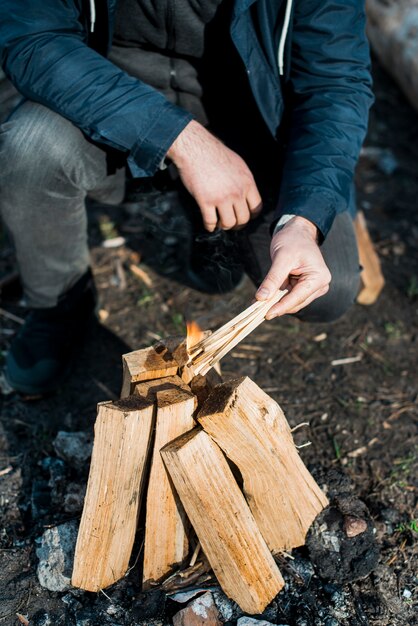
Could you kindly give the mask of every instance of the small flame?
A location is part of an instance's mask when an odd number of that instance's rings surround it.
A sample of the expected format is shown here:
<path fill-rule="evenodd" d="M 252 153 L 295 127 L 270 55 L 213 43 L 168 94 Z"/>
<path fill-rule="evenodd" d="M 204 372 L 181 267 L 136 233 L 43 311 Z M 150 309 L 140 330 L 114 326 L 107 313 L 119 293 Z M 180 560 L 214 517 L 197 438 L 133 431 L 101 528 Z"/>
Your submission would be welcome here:
<path fill-rule="evenodd" d="M 192 320 L 193 321 L 187 321 L 187 338 L 186 342 L 187 352 L 190 352 L 193 347 L 200 341 L 205 337 L 205 334 L 197 322 Z"/>

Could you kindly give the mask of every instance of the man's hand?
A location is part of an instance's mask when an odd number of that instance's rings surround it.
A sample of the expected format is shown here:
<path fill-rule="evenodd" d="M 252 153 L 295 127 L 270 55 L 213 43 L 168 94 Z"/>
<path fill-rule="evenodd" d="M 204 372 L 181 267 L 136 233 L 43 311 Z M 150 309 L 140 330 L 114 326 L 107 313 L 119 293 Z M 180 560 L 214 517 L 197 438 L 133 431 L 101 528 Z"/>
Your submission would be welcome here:
<path fill-rule="evenodd" d="M 215 230 L 217 226 L 225 230 L 239 227 L 244 225 L 261 210 L 262 202 L 252 174 L 243 160 L 197 122 L 193 121 L 187 125 L 174 142 L 166 155 L 176 164 L 183 183 L 199 205 L 205 228 L 210 232 Z"/>
<path fill-rule="evenodd" d="M 303 217 L 295 216 L 280 231 L 273 236 L 271 244 L 271 253 L 272 263 L 271 268 L 256 294 L 257 300 L 266 300 L 274 295 L 279 289 L 288 289 L 289 293 L 269 310 L 266 318 L 271 319 L 285 314 L 296 313 L 317 298 L 327 293 L 331 279 L 331 274 L 325 263 L 317 242 L 317 228 L 313 223 Z"/>

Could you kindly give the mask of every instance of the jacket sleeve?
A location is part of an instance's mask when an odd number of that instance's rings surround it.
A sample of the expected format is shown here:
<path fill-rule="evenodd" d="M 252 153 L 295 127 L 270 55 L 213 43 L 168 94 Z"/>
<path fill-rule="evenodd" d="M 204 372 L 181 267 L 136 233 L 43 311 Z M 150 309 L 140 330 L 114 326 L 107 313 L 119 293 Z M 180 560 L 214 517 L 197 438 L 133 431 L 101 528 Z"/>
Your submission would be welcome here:
<path fill-rule="evenodd" d="M 190 114 L 167 101 L 165 97 L 149 86 L 125 73 L 87 45 L 87 26 L 83 25 L 83 19 L 76 0 L 3 0 L 0 4 L 0 63 L 7 75 L 17 88 L 26 98 L 43 104 L 71 121 L 93 140 L 113 147 L 126 153 L 132 174 L 137 177 L 150 176 L 154 174 L 173 141 L 192 118 Z"/>
<path fill-rule="evenodd" d="M 371 86 L 369 48 L 365 33 L 364 0 L 295 0 L 293 35 L 290 44 L 290 65 L 286 106 L 289 111 L 289 129 L 277 215 L 290 214 L 303 216 L 315 223 L 325 238 L 328 233 L 336 214 L 347 209 L 354 172 L 363 140 L 367 129 L 368 111 L 373 101 Z"/>

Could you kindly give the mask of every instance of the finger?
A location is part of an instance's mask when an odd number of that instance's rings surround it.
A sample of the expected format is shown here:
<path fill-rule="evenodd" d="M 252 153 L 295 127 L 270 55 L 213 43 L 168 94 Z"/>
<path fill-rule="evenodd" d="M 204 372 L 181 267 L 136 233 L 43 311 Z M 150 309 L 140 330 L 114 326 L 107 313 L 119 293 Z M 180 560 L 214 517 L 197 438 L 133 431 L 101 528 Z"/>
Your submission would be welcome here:
<path fill-rule="evenodd" d="M 303 309 L 316 299 L 325 295 L 328 290 L 329 289 L 325 288 L 319 290 L 313 294 L 306 300 L 300 305 L 294 309 L 290 310 L 287 310 L 283 313 L 278 306 L 279 305 L 274 305 L 268 312 L 265 319 L 270 320 L 284 315 L 295 314 Z"/>
<path fill-rule="evenodd" d="M 256 299 L 262 301 L 270 298 L 288 282 L 288 278 L 290 271 L 291 264 L 281 257 L 279 262 L 279 255 L 276 256 L 268 273 L 256 293 Z"/>
<path fill-rule="evenodd" d="M 201 213 L 204 226 L 207 231 L 212 232 L 215 230 L 218 224 L 218 217 L 215 206 L 211 206 L 209 207 L 201 208 Z"/>
<path fill-rule="evenodd" d="M 244 201 L 238 203 L 234 203 L 234 211 L 236 218 L 236 224 L 235 228 L 244 226 L 248 223 L 251 218 L 251 215 L 247 203 Z"/>
<path fill-rule="evenodd" d="M 301 306 L 309 297 L 324 286 L 315 280 L 305 278 L 298 281 L 298 282 L 281 302 L 275 305 L 276 314 L 282 315 Z"/>
<path fill-rule="evenodd" d="M 322 285 L 314 284 L 310 281 L 300 281 L 282 300 L 271 308 L 266 315 L 266 319 L 271 319 L 278 316 L 295 313 L 302 309 L 315 299 L 327 293 L 328 289 L 328 285 Z"/>
<path fill-rule="evenodd" d="M 233 228 L 236 224 L 236 217 L 233 205 L 229 204 L 224 204 L 226 205 L 221 205 L 217 207 L 219 218 L 219 225 L 221 229 L 225 230 L 229 230 Z"/>
<path fill-rule="evenodd" d="M 246 197 L 248 208 L 251 214 L 252 218 L 256 217 L 260 212 L 262 208 L 262 200 L 258 190 L 256 184 L 254 183 L 248 192 Z"/>

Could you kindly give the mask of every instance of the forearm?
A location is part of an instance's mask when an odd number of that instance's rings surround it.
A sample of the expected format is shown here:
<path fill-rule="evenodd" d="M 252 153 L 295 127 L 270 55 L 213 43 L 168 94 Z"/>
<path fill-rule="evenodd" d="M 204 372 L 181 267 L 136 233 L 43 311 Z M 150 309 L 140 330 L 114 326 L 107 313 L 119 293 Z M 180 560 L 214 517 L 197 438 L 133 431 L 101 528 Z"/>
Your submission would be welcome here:
<path fill-rule="evenodd" d="M 7 3 L 0 8 L 0 60 L 7 74 L 22 94 L 34 101 L 39 102 L 70 120 L 94 141 L 111 146 L 126 153 L 131 170 L 135 176 L 148 176 L 153 174 L 174 140 L 192 118 L 187 112 L 171 104 L 158 92 L 144 83 L 127 75 L 108 60 L 87 46 L 85 33 L 79 19 L 74 3 L 61 4 L 48 0 L 34 5 L 22 0 L 14 11 L 7 11 Z M 24 9 L 28 16 L 33 18 L 23 20 Z"/>
<path fill-rule="evenodd" d="M 354 171 L 367 127 L 368 111 L 372 101 L 369 53 L 365 32 L 365 18 L 362 3 L 357 0 L 333 0 L 326 3 L 325 8 L 311 0 L 301 0 L 295 5 L 294 28 L 292 46 L 291 71 L 288 84 L 286 106 L 290 109 L 289 128 L 277 217 L 285 213 L 303 216 L 315 223 L 324 237 L 329 230 L 336 214 L 347 208 Z"/>

